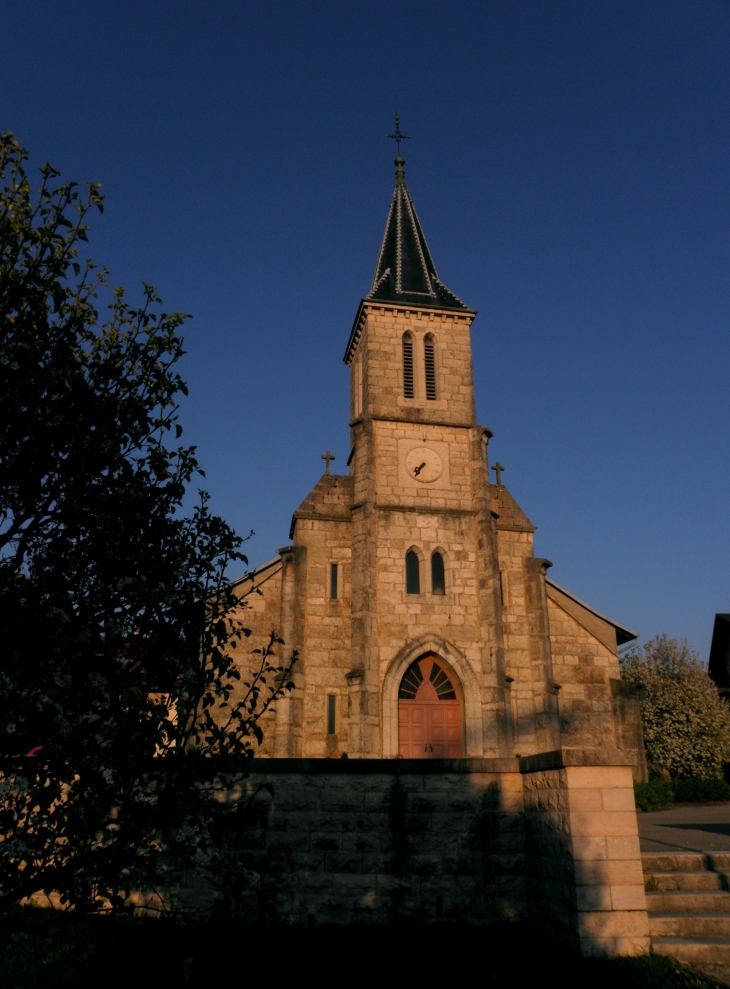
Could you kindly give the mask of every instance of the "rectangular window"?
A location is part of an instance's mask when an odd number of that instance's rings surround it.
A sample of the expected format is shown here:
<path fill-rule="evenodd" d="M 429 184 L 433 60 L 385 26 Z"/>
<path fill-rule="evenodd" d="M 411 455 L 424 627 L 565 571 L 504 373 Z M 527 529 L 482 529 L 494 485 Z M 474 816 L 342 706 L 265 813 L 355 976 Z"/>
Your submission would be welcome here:
<path fill-rule="evenodd" d="M 434 344 L 426 342 L 424 346 L 425 356 L 425 369 L 426 391 L 426 396 L 428 400 L 435 400 L 437 396 L 436 391 L 435 351 Z"/>
<path fill-rule="evenodd" d="M 337 563 L 332 563 L 330 567 L 330 599 L 335 601 L 338 597 L 338 574 L 339 568 Z"/>
<path fill-rule="evenodd" d="M 409 398 L 414 398 L 414 376 L 413 353 L 413 342 L 409 339 L 403 339 L 403 364 L 404 386 L 404 397 Z"/>
<path fill-rule="evenodd" d="M 327 695 L 327 735 L 333 735 L 336 733 L 336 695 Z"/>

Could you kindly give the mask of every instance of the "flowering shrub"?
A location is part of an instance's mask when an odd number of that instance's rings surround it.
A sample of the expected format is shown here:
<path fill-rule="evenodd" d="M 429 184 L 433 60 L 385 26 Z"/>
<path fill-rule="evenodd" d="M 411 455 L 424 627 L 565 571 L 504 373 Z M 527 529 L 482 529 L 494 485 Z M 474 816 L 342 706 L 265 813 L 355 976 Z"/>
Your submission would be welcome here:
<path fill-rule="evenodd" d="M 626 655 L 621 662 L 622 677 L 642 687 L 641 711 L 645 746 L 650 772 L 654 777 L 666 775 L 675 779 L 697 777 L 722 779 L 723 762 L 730 760 L 730 708 L 718 695 L 717 690 L 698 654 L 691 649 L 685 640 L 677 640 L 661 635 Z"/>

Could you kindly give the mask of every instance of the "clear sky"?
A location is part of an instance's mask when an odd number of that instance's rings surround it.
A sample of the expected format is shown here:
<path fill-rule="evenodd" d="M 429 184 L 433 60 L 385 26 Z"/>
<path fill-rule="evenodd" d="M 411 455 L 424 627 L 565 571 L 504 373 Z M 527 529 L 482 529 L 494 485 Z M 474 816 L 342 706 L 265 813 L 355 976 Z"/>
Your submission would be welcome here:
<path fill-rule="evenodd" d="M 343 474 L 348 452 L 348 373 L 341 359 L 359 300 L 368 293 L 394 183 L 393 112 L 401 114 L 407 180 L 442 281 L 480 313 L 472 329 L 478 420 L 495 432 L 490 454 L 506 465 L 504 481 L 537 527 L 536 553 L 553 560 L 552 579 L 647 639 L 660 632 L 687 638 L 706 659 L 715 611 L 730 611 L 729 428 L 730 387 L 730 2 L 723 0 L 518 0 L 241 2 L 29 0 L 3 7 L 0 70 L 0 126 L 70 179 L 100 181 L 107 196 L 105 215 L 93 221 L 92 254 L 135 299 L 142 279 L 157 285 L 167 307 L 190 312 L 182 372 L 191 389 L 182 411 L 186 439 L 198 446 L 214 508 L 242 532 L 257 531 L 248 548 L 252 565 L 268 560 L 287 542 L 290 515 L 322 474 L 321 454 L 330 447 Z"/>

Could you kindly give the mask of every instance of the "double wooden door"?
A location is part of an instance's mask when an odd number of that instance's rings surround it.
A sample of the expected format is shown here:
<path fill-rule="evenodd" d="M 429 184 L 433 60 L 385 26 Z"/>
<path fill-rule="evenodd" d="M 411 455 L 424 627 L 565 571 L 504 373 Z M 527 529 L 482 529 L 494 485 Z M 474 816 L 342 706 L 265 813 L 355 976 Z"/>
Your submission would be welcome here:
<path fill-rule="evenodd" d="M 399 755 L 404 758 L 460 758 L 462 754 L 462 730 L 461 703 L 451 678 L 435 657 L 426 655 L 406 670 L 399 692 Z"/>

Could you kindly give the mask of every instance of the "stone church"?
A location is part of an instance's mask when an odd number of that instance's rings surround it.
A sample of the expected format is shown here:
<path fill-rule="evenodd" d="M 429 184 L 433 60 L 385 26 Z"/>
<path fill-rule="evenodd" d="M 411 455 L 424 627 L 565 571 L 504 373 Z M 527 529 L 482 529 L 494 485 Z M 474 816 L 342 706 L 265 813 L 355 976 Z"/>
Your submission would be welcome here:
<path fill-rule="evenodd" d="M 488 464 L 490 430 L 476 423 L 470 335 L 476 313 L 441 282 L 407 188 L 401 155 L 397 155 L 395 186 L 371 290 L 358 306 L 343 358 L 350 371 L 348 474 L 334 474 L 327 451 L 325 473 L 293 514 L 288 542 L 274 559 L 234 583 L 251 635 L 239 652 L 242 672 L 274 629 L 284 641 L 283 658 L 296 648 L 295 688 L 263 718 L 264 743 L 258 748 L 241 795 L 260 804 L 243 856 L 261 883 L 244 908 L 249 919 L 289 924 L 345 924 L 450 921 L 480 925 L 503 919 L 528 921 L 590 954 L 634 954 L 649 950 L 649 933 L 632 779 L 646 776 L 638 701 L 619 676 L 618 648 L 637 636 L 548 579 L 550 561 L 533 556 L 534 525 L 501 481 L 502 466 Z"/>
<path fill-rule="evenodd" d="M 395 187 L 370 292 L 359 304 L 343 358 L 350 370 L 350 451 L 347 475 L 326 472 L 292 516 L 290 544 L 278 550 L 278 556 L 238 583 L 256 639 L 263 640 L 273 628 L 299 656 L 294 693 L 277 707 L 275 722 L 267 724 L 264 756 L 332 758 L 467 758 L 530 755 L 564 746 L 599 749 L 632 745 L 614 714 L 619 674 L 617 648 L 636 636 L 548 579 L 550 561 L 533 556 L 533 524 L 502 482 L 499 464 L 491 484 L 488 447 L 492 432 L 476 423 L 470 333 L 477 314 L 441 282 L 405 182 L 403 158 L 397 157 Z M 634 746 L 640 774 L 640 746 Z"/>

